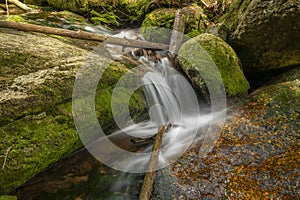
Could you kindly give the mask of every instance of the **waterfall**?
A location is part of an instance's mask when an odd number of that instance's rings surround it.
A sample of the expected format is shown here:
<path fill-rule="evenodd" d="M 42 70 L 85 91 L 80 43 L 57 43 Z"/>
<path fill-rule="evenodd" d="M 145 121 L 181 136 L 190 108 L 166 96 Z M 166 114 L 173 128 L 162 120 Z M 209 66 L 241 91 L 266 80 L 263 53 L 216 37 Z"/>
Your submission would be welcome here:
<path fill-rule="evenodd" d="M 137 123 L 132 122 L 125 126 L 117 123 L 121 129 L 108 136 L 103 136 L 95 140 L 89 138 L 89 135 L 97 135 L 100 127 L 94 114 L 91 114 L 91 121 L 83 118 L 78 117 L 76 125 L 77 129 L 81 134 L 81 138 L 87 149 L 99 160 L 111 168 L 128 173 L 118 179 L 112 190 L 118 190 L 126 185 L 133 183 L 131 180 L 134 173 L 140 174 L 147 171 L 153 142 L 151 139 L 157 132 L 160 125 L 168 126 L 169 127 L 164 136 L 162 142 L 157 169 L 162 169 L 172 163 L 188 149 L 193 142 L 202 141 L 211 141 L 215 139 L 214 135 L 207 137 L 211 130 L 211 125 L 219 122 L 217 112 L 220 112 L 221 119 L 224 114 L 224 110 L 218 111 L 212 109 L 212 113 L 206 113 L 199 108 L 199 102 L 195 93 L 189 82 L 186 78 L 173 68 L 170 61 L 164 52 L 155 52 L 159 55 L 159 59 L 152 59 L 151 56 L 146 54 L 138 56 L 134 54 L 133 57 L 137 59 L 140 66 L 142 74 L 139 86 L 142 86 L 147 102 L 149 114 L 149 120 Z M 93 90 L 97 85 L 101 75 L 98 71 L 97 65 L 88 65 L 82 68 L 82 74 L 86 73 L 91 75 L 86 78 L 79 76 L 74 84 L 80 89 L 82 84 L 87 86 L 85 100 L 82 105 L 91 105 L 80 108 L 82 104 L 73 101 L 73 112 L 76 111 L 74 116 L 83 116 L 94 112 L 94 95 Z M 120 60 L 134 48 L 124 48 L 113 45 L 107 45 L 113 59 Z M 118 90 L 118 84 L 120 83 L 122 88 L 131 87 L 125 84 L 131 80 L 119 80 L 114 92 Z M 141 37 L 133 32 L 129 32 L 128 38 L 133 39 L 141 39 Z M 126 32 L 121 32 L 117 36 L 122 37 L 126 37 Z M 115 121 L 126 119 L 118 116 L 114 116 Z M 211 146 L 207 145 L 202 149 L 206 148 L 205 152 Z M 113 99 L 118 97 L 113 94 L 112 99 L 113 105 Z M 90 70 L 98 73 L 85 72 Z M 118 114 L 113 108 L 113 113 Z"/>

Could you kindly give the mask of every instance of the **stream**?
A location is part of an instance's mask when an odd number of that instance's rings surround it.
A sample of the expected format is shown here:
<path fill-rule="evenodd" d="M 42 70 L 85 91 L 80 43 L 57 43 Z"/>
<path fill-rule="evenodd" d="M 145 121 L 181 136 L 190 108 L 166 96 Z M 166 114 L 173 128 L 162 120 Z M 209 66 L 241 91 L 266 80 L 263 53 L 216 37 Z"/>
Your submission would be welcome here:
<path fill-rule="evenodd" d="M 168 168 L 179 156 L 195 142 L 204 141 L 207 134 L 212 125 L 224 116 L 225 111 L 219 111 L 208 112 L 209 109 L 201 107 L 197 96 L 187 79 L 174 69 L 165 52 L 158 52 L 160 59 L 154 63 L 146 51 L 140 57 L 131 52 L 135 49 L 126 48 L 124 53 L 124 48 L 112 45 L 107 45 L 111 55 L 115 59 L 123 59 L 123 55 L 132 54 L 129 59 L 134 59 L 138 63 L 137 70 L 143 71 L 139 82 L 132 86 L 126 85 L 128 76 L 118 83 L 113 95 L 118 95 L 118 88 L 129 87 L 133 90 L 142 86 L 148 106 L 150 120 L 137 123 L 126 123 L 126 126 L 120 125 L 120 129 L 106 137 L 102 136 L 95 140 L 91 140 L 79 131 L 81 139 L 86 148 L 81 150 L 62 160 L 40 174 L 36 176 L 12 193 L 22 199 L 137 199 L 144 175 L 147 169 L 153 142 L 150 138 L 156 133 L 160 125 L 169 126 L 168 131 L 164 134 L 158 165 L 152 199 L 168 199 L 177 198 L 183 195 L 172 185 L 177 181 Z M 66 20 L 59 19 L 64 22 L 63 28 L 88 30 L 93 32 L 112 35 L 110 31 L 105 32 L 104 28 L 92 26 L 69 25 Z M 131 30 L 125 30 L 114 36 L 132 39 L 143 39 L 139 34 Z M 77 129 L 81 130 L 85 129 L 86 123 L 82 121 L 77 121 L 75 116 L 75 122 Z M 121 122 L 127 117 L 117 116 L 118 110 L 114 111 L 116 120 Z M 39 23 L 42 19 L 34 19 Z"/>

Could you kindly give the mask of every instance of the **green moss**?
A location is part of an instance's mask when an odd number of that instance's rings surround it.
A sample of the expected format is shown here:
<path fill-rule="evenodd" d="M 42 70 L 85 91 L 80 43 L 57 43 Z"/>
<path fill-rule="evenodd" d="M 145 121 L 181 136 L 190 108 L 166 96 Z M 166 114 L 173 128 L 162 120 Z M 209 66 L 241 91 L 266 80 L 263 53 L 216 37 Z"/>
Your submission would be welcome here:
<path fill-rule="evenodd" d="M 133 77 L 130 78 L 130 81 L 138 81 L 134 73 L 131 72 L 121 64 L 116 62 L 111 64 L 113 66 L 108 67 L 104 73 L 101 79 L 97 89 L 97 94 L 95 99 L 96 109 L 96 114 L 98 118 L 99 122 L 103 129 L 108 129 L 116 125 L 113 118 L 111 106 L 111 96 L 116 84 L 122 76 L 126 73 L 132 73 Z M 122 91 L 116 100 L 117 100 L 116 104 L 125 104 L 129 103 L 129 111 L 133 114 L 133 118 L 137 117 L 137 115 L 145 111 L 146 105 L 144 97 L 142 91 L 138 90 L 130 97 L 130 101 L 128 102 L 125 101 L 128 97 L 130 91 L 128 88 L 130 87 L 131 83 L 126 80 L 125 85 L 127 88 L 122 88 L 121 87 Z M 122 110 L 119 110 L 118 114 L 122 115 L 126 111 Z"/>
<path fill-rule="evenodd" d="M 3 195 L 5 196 L 0 196 L 0 200 L 17 200 L 17 197 L 13 196 Z"/>
<path fill-rule="evenodd" d="M 207 64 L 206 52 L 199 52 L 197 58 L 190 58 L 191 46 L 196 45 L 201 45 L 202 48 L 207 51 L 216 65 L 222 77 L 225 88 L 227 94 L 231 96 L 240 95 L 245 96 L 250 86 L 243 74 L 240 65 L 238 58 L 235 53 L 233 49 L 221 39 L 213 35 L 209 34 L 202 34 L 194 38 L 183 44 L 182 48 L 180 50 L 179 55 L 183 57 L 179 59 L 181 66 L 190 78 L 194 80 L 194 84 L 198 85 L 198 87 L 203 88 L 204 86 L 203 79 L 201 78 L 201 74 L 209 73 L 209 69 L 205 70 L 205 67 Z M 193 69 L 190 63 L 197 63 L 197 69 Z M 196 73 L 200 69 L 200 74 Z M 212 73 L 210 76 L 214 76 Z"/>
<path fill-rule="evenodd" d="M 77 133 L 74 127 L 72 120 L 66 118 L 63 120 L 58 120 L 59 116 L 54 116 L 43 114 L 28 116 L 21 120 L 15 121 L 0 128 L 1 142 L 0 155 L 7 155 L 7 160 L 3 169 L 0 173 L 0 194 L 4 194 L 9 192 L 17 186 L 22 184 L 34 175 L 40 172 L 46 168 L 51 164 L 55 162 L 68 153 L 74 151 L 75 145 L 78 139 Z M 0 159 L 2 164 L 5 161 L 3 156 Z"/>
<path fill-rule="evenodd" d="M 102 14 L 101 14 L 98 12 L 94 10 L 93 10 L 90 12 L 93 17 L 91 17 L 91 19 L 94 23 L 99 24 L 108 24 L 108 25 L 110 24 L 117 25 L 118 27 L 119 23 L 117 19 L 118 17 L 113 14 L 115 13 L 110 12 L 106 12 Z"/>
<path fill-rule="evenodd" d="M 149 4 L 148 0 L 133 1 L 121 0 L 103 0 L 105 1 L 89 0 L 48 0 L 49 5 L 51 5 L 57 8 L 62 9 L 69 10 L 78 13 L 83 13 L 87 14 L 91 16 L 93 21 L 97 23 L 102 23 L 110 25 L 117 25 L 121 22 L 129 23 L 129 24 L 137 22 L 141 20 L 147 9 Z"/>
<path fill-rule="evenodd" d="M 161 8 L 163 9 L 158 9 L 146 15 L 141 27 L 142 29 L 142 33 L 146 40 L 165 43 L 168 43 L 172 33 L 175 16 L 177 9 L 169 8 Z M 193 37 L 197 35 L 206 31 L 206 27 L 207 19 L 203 12 L 202 8 L 195 6 L 191 6 L 181 9 L 185 16 L 185 35 L 189 37 Z"/>
<path fill-rule="evenodd" d="M 141 32 L 145 39 L 149 41 L 152 41 L 160 43 L 169 43 L 169 42 L 171 35 L 171 31 L 173 26 L 176 9 L 158 9 L 147 15 L 142 24 L 141 28 Z"/>
<path fill-rule="evenodd" d="M 6 16 L 5 20 L 9 21 L 18 22 L 24 22 L 25 20 L 22 16 L 18 15 L 8 15 L 10 16 Z"/>
<path fill-rule="evenodd" d="M 47 0 L 48 4 L 56 8 L 58 8 L 64 10 L 68 10 L 73 12 L 82 13 L 86 10 L 86 5 L 87 1 L 85 0 Z"/>

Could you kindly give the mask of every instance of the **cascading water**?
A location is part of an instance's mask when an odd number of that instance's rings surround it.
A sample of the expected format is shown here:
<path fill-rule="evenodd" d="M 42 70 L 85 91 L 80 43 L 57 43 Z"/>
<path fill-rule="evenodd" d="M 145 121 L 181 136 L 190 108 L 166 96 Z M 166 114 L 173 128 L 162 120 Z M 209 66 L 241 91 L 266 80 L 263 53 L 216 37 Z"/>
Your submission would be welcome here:
<path fill-rule="evenodd" d="M 110 137 L 117 137 L 125 132 L 128 135 L 138 137 L 149 137 L 155 134 L 158 128 L 161 124 L 166 125 L 171 124 L 171 128 L 166 134 L 163 139 L 162 146 L 162 150 L 159 157 L 159 165 L 164 166 L 180 155 L 191 143 L 198 132 L 199 122 L 202 122 L 202 127 L 210 122 L 211 118 L 210 115 L 200 115 L 199 113 L 198 102 L 194 92 L 188 81 L 173 68 L 168 58 L 163 58 L 160 62 L 156 63 L 146 62 L 151 70 L 144 74 L 141 80 L 149 109 L 150 120 L 146 122 L 142 122 L 125 128 L 120 131 L 113 133 Z M 149 155 L 142 155 L 134 158 L 124 164 L 127 171 L 141 171 L 138 169 L 145 170 L 147 168 L 149 160 Z M 122 188 L 127 188 L 136 181 L 136 175 L 130 174 L 124 174 L 118 179 L 110 190 L 122 192 Z M 144 152 L 150 152 L 152 148 L 152 145 L 148 145 Z M 112 199 L 122 199 L 120 195 L 119 197 L 113 197 Z M 199 134 L 197 139 L 200 139 Z M 146 59 L 143 57 L 139 59 Z"/>

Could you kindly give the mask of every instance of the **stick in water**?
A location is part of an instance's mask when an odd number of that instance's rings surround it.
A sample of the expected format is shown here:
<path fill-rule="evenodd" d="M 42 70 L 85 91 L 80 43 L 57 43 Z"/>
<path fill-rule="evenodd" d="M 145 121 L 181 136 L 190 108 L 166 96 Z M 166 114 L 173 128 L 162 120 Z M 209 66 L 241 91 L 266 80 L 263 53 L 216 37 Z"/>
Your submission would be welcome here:
<path fill-rule="evenodd" d="M 145 176 L 141 191 L 140 193 L 139 200 L 149 200 L 151 195 L 152 190 L 155 176 L 155 169 L 156 171 L 159 156 L 160 148 L 162 141 L 163 136 L 165 132 L 165 128 L 164 125 L 161 125 L 158 130 L 158 132 L 156 135 L 151 154 L 149 164 L 148 171 Z"/>

